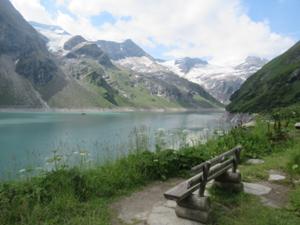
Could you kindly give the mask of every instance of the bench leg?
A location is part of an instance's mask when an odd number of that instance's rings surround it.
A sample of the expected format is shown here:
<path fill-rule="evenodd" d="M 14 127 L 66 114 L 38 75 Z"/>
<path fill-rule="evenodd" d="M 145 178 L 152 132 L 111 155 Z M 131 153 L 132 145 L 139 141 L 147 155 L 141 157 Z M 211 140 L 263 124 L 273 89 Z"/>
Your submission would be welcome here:
<path fill-rule="evenodd" d="M 193 194 L 185 199 L 178 202 L 177 201 L 177 206 L 175 210 L 177 216 L 183 218 L 203 223 L 204 224 L 209 224 L 211 221 L 211 205 L 209 197 L 200 197 L 199 195 Z"/>
<path fill-rule="evenodd" d="M 235 192 L 239 192 L 243 191 L 243 184 L 241 180 L 241 174 L 237 171 L 238 172 L 227 171 L 227 172 L 216 178 L 214 182 L 214 186 L 215 186 L 222 189 Z"/>

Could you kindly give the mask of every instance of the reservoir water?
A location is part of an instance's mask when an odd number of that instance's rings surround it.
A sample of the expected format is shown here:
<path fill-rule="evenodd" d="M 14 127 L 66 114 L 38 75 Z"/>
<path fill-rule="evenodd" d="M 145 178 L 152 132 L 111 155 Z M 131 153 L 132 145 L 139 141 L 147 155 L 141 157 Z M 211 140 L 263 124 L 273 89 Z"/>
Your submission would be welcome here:
<path fill-rule="evenodd" d="M 32 170 L 39 168 L 46 168 L 55 151 L 63 155 L 70 158 L 84 155 L 88 155 L 89 160 L 99 162 L 113 159 L 121 155 L 126 153 L 137 144 L 137 134 L 142 132 L 147 139 L 148 147 L 153 150 L 157 134 L 159 132 L 163 133 L 163 137 L 168 140 L 168 147 L 176 147 L 178 139 L 188 136 L 192 136 L 198 140 L 205 138 L 216 129 L 224 129 L 223 112 L 187 113 L 130 112 L 115 112 L 87 113 L 85 116 L 80 113 L 0 113 L 0 179 L 14 178 L 29 168 Z"/>

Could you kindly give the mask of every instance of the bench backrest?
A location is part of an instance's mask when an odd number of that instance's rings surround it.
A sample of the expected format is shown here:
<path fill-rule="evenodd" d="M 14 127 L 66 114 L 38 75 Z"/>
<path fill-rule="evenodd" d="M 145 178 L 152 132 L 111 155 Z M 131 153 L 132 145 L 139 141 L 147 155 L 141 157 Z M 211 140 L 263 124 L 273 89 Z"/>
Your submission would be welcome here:
<path fill-rule="evenodd" d="M 183 182 L 166 192 L 164 195 L 167 199 L 174 200 L 178 201 L 183 199 L 190 195 L 196 190 L 200 188 L 200 196 L 204 196 L 204 192 L 206 183 L 212 180 L 221 175 L 231 168 L 232 168 L 235 173 L 240 160 L 240 154 L 242 147 L 237 145 L 236 147 L 214 158 L 204 162 L 192 168 L 192 172 L 197 172 L 198 174 L 187 180 Z"/>

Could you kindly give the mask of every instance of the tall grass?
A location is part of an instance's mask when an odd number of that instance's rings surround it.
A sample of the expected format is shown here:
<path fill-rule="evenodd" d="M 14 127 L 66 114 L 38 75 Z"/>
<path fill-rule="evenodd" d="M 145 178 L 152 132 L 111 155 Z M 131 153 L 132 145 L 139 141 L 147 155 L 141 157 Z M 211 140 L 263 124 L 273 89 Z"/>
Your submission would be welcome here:
<path fill-rule="evenodd" d="M 64 157 L 57 152 L 53 152 L 53 157 L 48 161 L 54 165 L 51 171 L 45 171 L 39 176 L 20 181 L 0 183 L 0 224 L 39 224 L 43 225 L 58 224 L 109 224 L 109 215 L 107 209 L 107 204 L 116 197 L 129 192 L 154 180 L 165 180 L 172 177 L 184 176 L 188 174 L 191 167 L 233 147 L 238 144 L 242 144 L 245 149 L 242 157 L 261 157 L 274 151 L 283 150 L 282 146 L 287 146 L 293 143 L 288 139 L 276 140 L 276 146 L 273 138 L 275 130 L 269 127 L 267 122 L 258 119 L 256 127 L 250 128 L 238 127 L 213 138 L 202 144 L 192 145 L 182 144 L 179 150 L 167 149 L 164 133 L 158 134 L 157 139 L 156 151 L 147 151 L 148 138 L 143 130 L 136 130 L 135 135 L 136 139 L 133 143 L 133 150 L 129 154 L 118 159 L 101 165 L 89 165 L 86 151 L 78 153 L 82 162 L 77 166 L 71 167 L 65 163 Z M 184 133 L 181 140 L 187 140 Z"/>

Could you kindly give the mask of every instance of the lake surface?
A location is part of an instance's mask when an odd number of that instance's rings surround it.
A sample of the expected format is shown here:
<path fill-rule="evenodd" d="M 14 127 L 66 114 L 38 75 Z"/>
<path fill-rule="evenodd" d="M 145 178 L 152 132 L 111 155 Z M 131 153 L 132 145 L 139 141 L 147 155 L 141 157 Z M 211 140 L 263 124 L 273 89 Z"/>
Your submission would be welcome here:
<path fill-rule="evenodd" d="M 49 166 L 54 149 L 65 157 L 76 158 L 87 155 L 90 161 L 102 162 L 113 159 L 127 152 L 136 146 L 137 133 L 148 137 L 149 148 L 153 150 L 155 145 L 155 141 L 158 133 L 162 133 L 164 138 L 168 140 L 168 145 L 175 148 L 179 145 L 176 141 L 184 136 L 193 137 L 198 140 L 204 139 L 216 129 L 224 129 L 227 125 L 223 122 L 223 112 L 201 113 L 168 113 L 146 112 L 105 112 L 101 113 L 89 113 L 85 115 L 78 113 L 0 113 L 0 179 L 13 178 L 26 169 L 30 168 L 34 170 L 40 168 L 45 168 Z"/>

